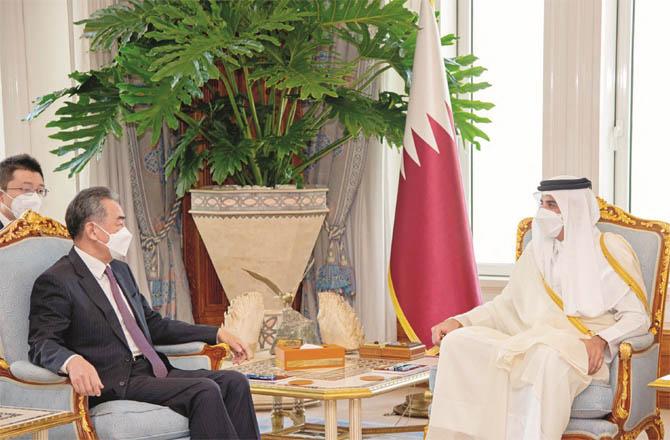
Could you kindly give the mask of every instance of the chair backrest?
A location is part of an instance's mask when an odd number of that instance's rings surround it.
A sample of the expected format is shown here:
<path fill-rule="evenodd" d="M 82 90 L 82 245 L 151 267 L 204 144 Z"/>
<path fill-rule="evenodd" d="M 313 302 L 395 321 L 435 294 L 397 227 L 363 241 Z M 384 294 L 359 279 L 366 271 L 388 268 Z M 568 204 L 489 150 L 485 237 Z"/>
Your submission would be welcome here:
<path fill-rule="evenodd" d="M 601 219 L 596 226 L 603 232 L 612 232 L 623 236 L 633 248 L 640 262 L 651 313 L 651 326 L 650 330 L 655 336 L 657 342 L 659 340 L 664 318 L 665 299 L 670 267 L 670 224 L 661 221 L 645 220 L 634 216 L 613 205 L 608 203 L 602 199 L 598 198 L 601 214 Z M 517 242 L 516 255 L 518 259 L 523 250 L 530 241 L 532 234 L 531 230 L 532 218 L 526 218 L 519 223 L 517 234 Z"/>
<path fill-rule="evenodd" d="M 0 232 L 0 360 L 4 359 L 10 364 L 19 360 L 28 360 L 28 322 L 31 292 L 35 279 L 67 252 L 73 246 L 65 227 L 56 221 L 39 215 L 33 212 L 28 212 Z"/>

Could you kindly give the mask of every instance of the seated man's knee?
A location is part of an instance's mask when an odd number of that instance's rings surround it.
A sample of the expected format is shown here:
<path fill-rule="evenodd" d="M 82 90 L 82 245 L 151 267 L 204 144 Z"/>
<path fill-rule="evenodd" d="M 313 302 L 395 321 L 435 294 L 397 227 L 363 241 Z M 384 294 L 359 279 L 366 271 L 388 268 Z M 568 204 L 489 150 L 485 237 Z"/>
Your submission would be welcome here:
<path fill-rule="evenodd" d="M 218 383 L 210 378 L 201 378 L 195 386 L 196 390 L 198 396 L 206 398 L 212 396 L 221 396 L 221 391 Z"/>
<path fill-rule="evenodd" d="M 459 330 L 450 332 L 443 337 L 440 343 L 440 351 L 441 353 L 445 351 L 455 344 L 458 344 L 463 338 L 464 332 Z"/>
<path fill-rule="evenodd" d="M 244 374 L 237 371 L 227 371 L 227 378 L 232 388 L 236 389 L 238 392 L 248 390 L 246 391 L 250 390 L 250 386 L 249 381 Z"/>
<path fill-rule="evenodd" d="M 217 372 L 219 373 L 214 379 L 224 391 L 229 390 L 235 393 L 239 393 L 250 392 L 250 385 L 248 379 L 244 374 L 237 371 L 228 370 Z"/>

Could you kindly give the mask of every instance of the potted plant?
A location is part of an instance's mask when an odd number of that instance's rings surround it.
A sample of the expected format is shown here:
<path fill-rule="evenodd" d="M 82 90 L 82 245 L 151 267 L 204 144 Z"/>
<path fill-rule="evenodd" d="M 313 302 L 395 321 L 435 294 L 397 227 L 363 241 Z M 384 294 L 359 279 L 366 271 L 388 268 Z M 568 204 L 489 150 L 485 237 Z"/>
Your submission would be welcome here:
<path fill-rule="evenodd" d="M 402 143 L 416 33 L 417 15 L 404 7 L 404 0 L 297 0 L 132 0 L 97 11 L 82 23 L 93 50 L 116 50 L 113 61 L 100 69 L 69 74 L 77 85 L 40 97 L 28 118 L 32 120 L 60 98 L 67 99 L 47 126 L 57 129 L 51 137 L 65 142 L 52 153 L 70 158 L 57 168 L 76 174 L 103 148 L 107 135 L 121 136 L 123 124 L 135 124 L 138 135 L 151 134 L 154 144 L 165 126 L 180 138 L 167 164 L 166 175 L 176 174 L 178 197 L 192 190 L 192 212 L 228 296 L 241 293 L 249 285 L 239 286 L 239 280 L 252 280 L 240 271 L 247 268 L 268 276 L 286 291 L 297 287 L 326 213 L 325 190 L 304 188 L 303 174 L 307 167 L 354 138 L 375 136 L 398 148 Z M 467 55 L 445 59 L 455 124 L 463 139 L 479 147 L 479 140 L 489 138 L 477 125 L 491 121 L 477 113 L 494 105 L 466 98 L 489 83 L 473 81 L 486 69 L 475 65 L 476 57 Z M 369 85 L 389 69 L 398 73 L 406 84 L 405 94 L 385 91 L 369 95 Z M 312 155 L 308 148 L 321 128 L 335 120 L 343 125 L 342 135 Z M 329 53 L 337 38 L 354 46 L 358 56 L 346 60 Z M 217 185 L 236 184 L 238 188 L 214 187 L 203 191 L 194 189 L 201 170 L 207 170 Z M 297 213 L 294 227 L 278 220 L 289 212 Z M 269 251 L 258 257 L 248 253 L 249 247 Z M 454 35 L 443 37 L 443 46 L 456 43 Z M 283 231 L 260 232 L 266 223 Z M 367 67 L 354 78 L 354 71 L 362 61 Z M 245 215 L 251 223 L 234 221 Z M 244 237 L 234 245 L 232 235 Z"/>

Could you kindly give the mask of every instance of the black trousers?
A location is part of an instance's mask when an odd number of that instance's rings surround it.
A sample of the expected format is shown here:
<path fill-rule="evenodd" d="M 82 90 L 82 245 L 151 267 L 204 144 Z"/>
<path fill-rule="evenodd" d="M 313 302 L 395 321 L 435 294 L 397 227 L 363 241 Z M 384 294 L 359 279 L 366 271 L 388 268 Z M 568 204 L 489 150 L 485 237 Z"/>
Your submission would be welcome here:
<path fill-rule="evenodd" d="M 126 399 L 151 403 L 170 407 L 174 411 L 189 418 L 190 439 L 241 440 L 260 440 L 260 435 L 247 377 L 236 371 L 183 370 L 171 368 L 166 378 L 154 378 L 150 364 L 146 359 L 142 358 L 134 362 L 126 393 Z"/>

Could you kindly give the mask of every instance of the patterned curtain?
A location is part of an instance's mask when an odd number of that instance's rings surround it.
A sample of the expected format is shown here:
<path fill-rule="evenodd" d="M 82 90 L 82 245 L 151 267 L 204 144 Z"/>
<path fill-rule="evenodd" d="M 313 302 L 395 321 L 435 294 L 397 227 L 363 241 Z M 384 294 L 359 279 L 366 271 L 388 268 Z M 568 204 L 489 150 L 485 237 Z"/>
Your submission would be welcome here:
<path fill-rule="evenodd" d="M 352 303 L 356 290 L 351 251 L 346 239 L 347 231 L 346 225 L 353 202 L 361 181 L 368 147 L 371 141 L 359 137 L 348 142 L 335 151 L 318 162 L 307 171 L 306 180 L 309 184 L 328 186 L 328 206 L 330 210 L 313 252 L 313 261 L 308 268 L 302 287 L 302 312 L 306 317 L 315 318 L 318 311 L 317 294 L 322 291 L 335 291 L 340 293 Z M 342 127 L 334 122 L 325 127 L 318 135 L 309 154 L 315 153 L 342 135 Z M 321 56 L 327 60 L 333 53 L 337 53 L 340 59 L 352 59 L 355 55 L 355 49 L 348 44 L 340 41 L 329 51 L 324 51 Z M 375 93 L 377 89 L 376 81 L 368 88 L 368 93 Z M 357 73 L 362 72 L 367 66 L 361 63 Z"/>
<path fill-rule="evenodd" d="M 130 151 L 130 177 L 135 213 L 139 229 L 144 260 L 144 265 L 153 307 L 164 316 L 188 322 L 193 322 L 190 292 L 182 255 L 181 216 L 181 200 L 176 199 L 174 179 L 166 179 L 164 171 L 165 164 L 174 146 L 174 136 L 165 128 L 157 145 L 150 145 L 150 132 L 138 139 L 133 127 L 129 126 L 126 130 L 128 135 Z"/>

